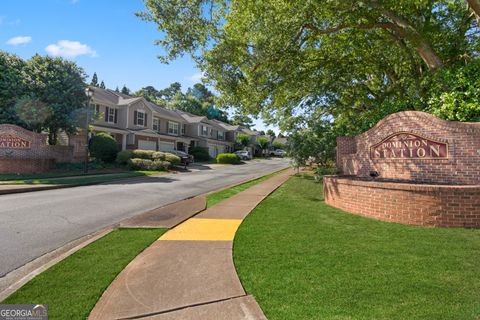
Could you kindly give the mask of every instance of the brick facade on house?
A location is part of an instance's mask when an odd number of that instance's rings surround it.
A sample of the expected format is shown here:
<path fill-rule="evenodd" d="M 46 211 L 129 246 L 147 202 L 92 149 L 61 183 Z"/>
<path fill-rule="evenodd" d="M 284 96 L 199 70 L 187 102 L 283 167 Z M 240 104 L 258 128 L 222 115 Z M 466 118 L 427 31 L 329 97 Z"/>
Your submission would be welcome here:
<path fill-rule="evenodd" d="M 324 176 L 324 194 L 326 203 L 351 213 L 386 221 L 425 226 L 444 227 L 480 227 L 480 123 L 466 123 L 446 121 L 426 113 L 409 111 L 390 115 L 383 119 L 374 127 L 366 132 L 355 137 L 337 137 L 337 166 L 342 176 Z M 371 178 L 372 174 L 379 177 Z"/>
<path fill-rule="evenodd" d="M 55 163 L 79 161 L 83 159 L 85 154 L 85 136 L 81 135 L 71 136 L 68 146 L 56 145 L 47 145 L 47 139 L 46 135 L 33 132 L 14 125 L 6 124 L 0 125 L 0 173 L 29 173 L 44 172 L 50 170 Z"/>

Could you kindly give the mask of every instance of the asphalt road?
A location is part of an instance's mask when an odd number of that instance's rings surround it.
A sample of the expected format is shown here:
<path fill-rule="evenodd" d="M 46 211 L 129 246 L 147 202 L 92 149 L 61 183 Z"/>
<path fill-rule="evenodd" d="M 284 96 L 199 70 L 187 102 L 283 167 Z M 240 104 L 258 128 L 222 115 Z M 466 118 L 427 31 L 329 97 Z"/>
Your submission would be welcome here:
<path fill-rule="evenodd" d="M 74 240 L 119 222 L 124 219 L 179 200 L 211 191 L 251 178 L 257 177 L 288 166 L 288 159 L 273 159 L 272 160 L 252 161 L 245 165 L 216 167 L 212 169 L 206 167 L 194 169 L 190 172 L 158 176 L 137 178 L 99 185 L 0 196 L 0 277 L 42 255 L 58 248 Z"/>

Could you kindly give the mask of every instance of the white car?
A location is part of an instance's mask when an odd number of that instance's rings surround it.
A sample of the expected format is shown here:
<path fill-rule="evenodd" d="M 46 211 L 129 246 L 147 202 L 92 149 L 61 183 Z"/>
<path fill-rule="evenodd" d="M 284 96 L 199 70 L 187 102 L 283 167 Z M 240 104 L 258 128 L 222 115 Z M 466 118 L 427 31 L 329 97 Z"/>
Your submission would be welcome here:
<path fill-rule="evenodd" d="M 270 156 L 275 156 L 282 157 L 286 156 L 287 152 L 281 149 L 278 149 L 270 152 Z"/>
<path fill-rule="evenodd" d="M 245 150 L 238 150 L 240 151 L 236 151 L 235 154 L 242 160 L 251 160 L 252 158 L 250 152 Z"/>

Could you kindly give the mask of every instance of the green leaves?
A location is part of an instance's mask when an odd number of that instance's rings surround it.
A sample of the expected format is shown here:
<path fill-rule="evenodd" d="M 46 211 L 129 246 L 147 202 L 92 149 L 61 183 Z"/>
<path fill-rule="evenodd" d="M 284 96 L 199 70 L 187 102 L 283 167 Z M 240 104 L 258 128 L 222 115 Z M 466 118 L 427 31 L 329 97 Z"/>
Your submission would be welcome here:
<path fill-rule="evenodd" d="M 85 75 L 83 70 L 74 63 L 60 58 L 44 57 L 37 55 L 26 61 L 4 52 L 0 52 L 0 122 L 17 124 L 31 130 L 45 130 L 49 132 L 50 143 L 55 144 L 58 130 L 63 130 L 69 133 L 74 132 L 78 124 L 75 120 L 76 110 L 84 108 L 86 100 L 84 92 L 84 85 Z"/>

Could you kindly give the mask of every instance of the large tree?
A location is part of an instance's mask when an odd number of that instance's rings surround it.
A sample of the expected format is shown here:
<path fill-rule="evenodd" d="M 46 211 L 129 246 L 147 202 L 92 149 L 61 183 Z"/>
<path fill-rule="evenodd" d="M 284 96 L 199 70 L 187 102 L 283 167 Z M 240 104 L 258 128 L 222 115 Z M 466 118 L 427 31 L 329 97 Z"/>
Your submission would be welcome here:
<path fill-rule="evenodd" d="M 29 94 L 34 97 L 34 105 L 38 105 L 47 106 L 51 112 L 41 125 L 42 129 L 48 131 L 50 144 L 56 144 L 59 130 L 65 131 L 68 133 L 74 133 L 79 125 L 78 120 L 78 116 L 85 107 L 86 100 L 86 96 L 84 92 L 85 84 L 85 74 L 82 68 L 78 67 L 75 63 L 61 58 L 54 58 L 47 56 L 43 57 L 39 55 L 36 55 L 27 61 L 23 71 L 25 84 Z"/>
<path fill-rule="evenodd" d="M 18 98 L 24 96 L 26 91 L 24 79 L 22 72 L 25 66 L 25 62 L 17 56 L 1 51 L 0 52 L 0 123 L 22 124 L 23 123 L 15 111 L 15 105 Z"/>
<path fill-rule="evenodd" d="M 456 93 L 454 80 L 459 69 L 478 62 L 478 53 L 480 49 L 480 34 L 475 17 L 478 0 L 438 0 L 293 1 L 281 2 L 269 0 L 247 1 L 146 0 L 146 11 L 139 14 L 143 19 L 156 22 L 165 37 L 157 42 L 167 50 L 162 61 L 170 61 L 187 53 L 194 57 L 206 76 L 221 94 L 222 103 L 235 106 L 246 114 L 261 114 L 270 122 L 279 122 L 286 131 L 295 126 L 296 115 L 306 116 L 320 113 L 335 120 L 335 125 L 348 133 L 355 133 L 371 126 L 386 114 L 403 110 L 423 110 L 447 117 L 441 110 L 445 107 L 437 89 L 438 85 L 455 98 L 455 102 L 450 104 L 449 118 L 453 120 L 477 120 L 480 106 L 473 106 L 467 117 L 462 117 L 461 107 L 464 103 Z M 476 84 L 474 75 L 468 82 Z M 474 95 L 478 88 L 469 89 Z"/>

